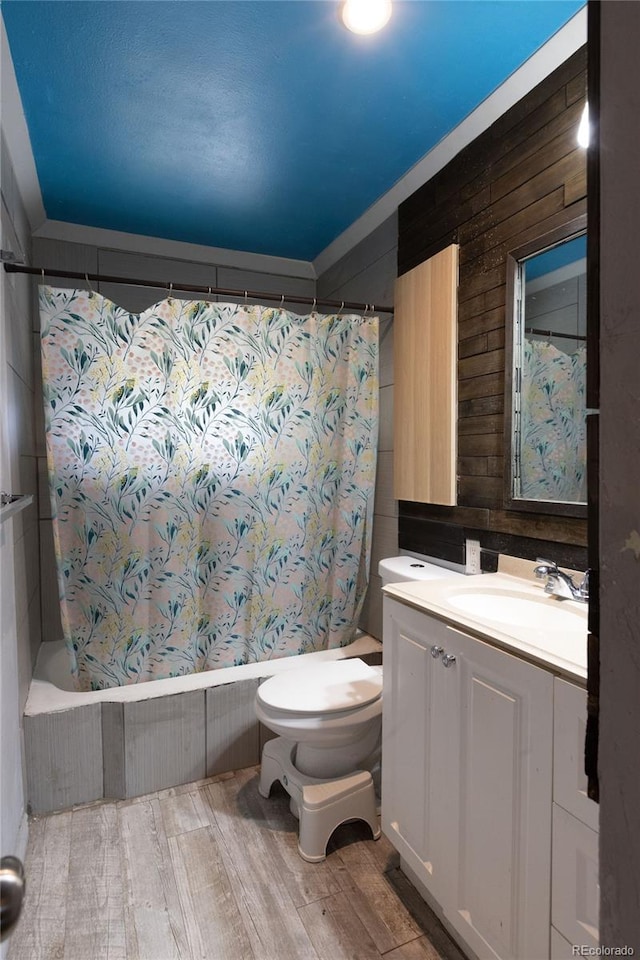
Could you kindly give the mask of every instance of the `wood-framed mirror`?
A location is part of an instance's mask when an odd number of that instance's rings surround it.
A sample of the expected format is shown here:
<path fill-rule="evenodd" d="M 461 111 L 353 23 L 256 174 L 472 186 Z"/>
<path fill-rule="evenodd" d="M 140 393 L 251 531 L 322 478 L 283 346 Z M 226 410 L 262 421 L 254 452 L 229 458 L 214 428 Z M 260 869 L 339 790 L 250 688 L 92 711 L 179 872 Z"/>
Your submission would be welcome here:
<path fill-rule="evenodd" d="M 504 501 L 506 509 L 586 518 L 587 506 L 586 401 L 586 216 L 581 216 L 509 252 L 507 256 L 507 280 L 505 346 L 505 478 Z"/>

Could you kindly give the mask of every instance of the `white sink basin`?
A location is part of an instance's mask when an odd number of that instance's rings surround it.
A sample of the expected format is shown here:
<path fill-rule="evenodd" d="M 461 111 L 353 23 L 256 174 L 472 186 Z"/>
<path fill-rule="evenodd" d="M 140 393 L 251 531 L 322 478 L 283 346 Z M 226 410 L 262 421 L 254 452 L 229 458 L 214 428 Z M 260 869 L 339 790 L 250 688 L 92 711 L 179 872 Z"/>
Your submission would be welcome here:
<path fill-rule="evenodd" d="M 542 583 L 501 573 L 494 573 L 470 578 L 446 578 L 427 581 L 403 582 L 386 586 L 385 591 L 389 596 L 433 614 L 465 632 L 470 629 L 475 636 L 518 653 L 575 681 L 585 682 L 587 671 L 588 604 L 545 595 Z"/>
<path fill-rule="evenodd" d="M 487 590 L 468 590 L 450 593 L 447 599 L 448 605 L 463 613 L 503 624 L 513 624 L 534 629 L 557 632 L 575 631 L 586 632 L 586 604 L 584 609 L 575 605 L 570 601 L 566 602 L 543 595 L 539 597 L 513 591 L 492 588 Z"/>

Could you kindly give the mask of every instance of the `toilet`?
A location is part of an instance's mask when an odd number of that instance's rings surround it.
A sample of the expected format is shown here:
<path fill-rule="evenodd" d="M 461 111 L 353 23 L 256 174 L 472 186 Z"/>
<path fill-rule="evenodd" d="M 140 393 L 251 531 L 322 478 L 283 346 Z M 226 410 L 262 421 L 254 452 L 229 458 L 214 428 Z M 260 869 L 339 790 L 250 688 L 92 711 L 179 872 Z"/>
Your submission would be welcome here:
<path fill-rule="evenodd" d="M 375 840 L 380 836 L 375 790 L 372 774 L 379 762 L 382 718 L 382 667 L 369 665 L 359 658 L 347 658 L 284 671 L 260 684 L 256 696 L 255 707 L 257 719 L 278 736 L 263 747 L 259 793 L 268 798 L 273 783 L 278 779 L 290 795 L 290 809 L 299 820 L 299 853 L 303 859 L 313 863 L 325 859 L 328 840 L 336 827 L 347 820 L 362 819 L 370 825 Z M 378 569 L 384 585 L 396 582 L 461 576 L 457 572 L 414 557 L 402 556 L 381 561 Z"/>

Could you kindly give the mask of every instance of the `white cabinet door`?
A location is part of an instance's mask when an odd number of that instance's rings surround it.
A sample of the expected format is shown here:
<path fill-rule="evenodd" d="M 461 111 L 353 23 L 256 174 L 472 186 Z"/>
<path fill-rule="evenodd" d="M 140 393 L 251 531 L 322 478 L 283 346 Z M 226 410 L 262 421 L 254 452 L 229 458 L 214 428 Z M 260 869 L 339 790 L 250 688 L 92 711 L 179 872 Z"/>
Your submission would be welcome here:
<path fill-rule="evenodd" d="M 553 809 L 553 874 L 552 923 L 562 935 L 576 945 L 585 945 L 591 948 L 599 946 L 598 834 L 555 803 Z"/>
<path fill-rule="evenodd" d="M 551 798 L 552 794 L 552 725 L 553 683 L 550 673 L 449 627 L 443 646 L 457 657 L 453 669 L 459 672 L 460 743 L 457 776 L 451 785 L 450 803 L 457 815 L 459 855 L 452 866 L 455 874 L 453 900 L 444 913 L 479 957 L 521 958 L 527 960 L 549 956 Z"/>
<path fill-rule="evenodd" d="M 557 931 L 553 926 L 551 932 L 550 954 L 551 960 L 574 960 L 576 955 L 573 949 L 573 945 Z"/>
<path fill-rule="evenodd" d="M 584 772 L 584 745 L 586 722 L 586 690 L 556 677 L 554 684 L 554 793 L 552 863 L 552 924 L 572 943 L 594 947 L 598 945 L 598 921 L 599 899 L 598 872 L 598 847 L 599 807 L 587 794 L 587 781 Z"/>
<path fill-rule="evenodd" d="M 586 824 L 593 830 L 599 831 L 599 806 L 587 795 L 587 778 L 584 771 L 584 750 L 586 733 L 587 701 L 586 690 L 572 683 L 556 678 L 554 682 L 554 800 L 570 813 Z"/>
<path fill-rule="evenodd" d="M 455 684 L 455 677 L 447 678 L 440 660 L 432 656 L 431 647 L 438 642 L 437 629 L 434 635 L 432 619 L 410 607 L 384 597 L 384 639 L 382 773 L 382 827 L 389 839 L 437 900 L 443 904 L 449 895 L 451 853 L 447 848 L 452 830 L 446 799 L 452 759 L 456 754 L 456 743 L 451 744 L 448 732 L 451 713 L 455 717 L 456 706 L 455 697 L 448 699 L 443 681 L 448 678 Z"/>
<path fill-rule="evenodd" d="M 461 632 L 428 615 L 384 597 L 384 681 L 382 783 L 382 823 L 385 833 L 438 904 L 461 939 L 478 957 L 506 960 L 541 960 L 549 956 L 551 859 L 552 749 L 553 680 L 551 674 Z M 432 646 L 441 652 L 437 658 L 432 657 Z"/>

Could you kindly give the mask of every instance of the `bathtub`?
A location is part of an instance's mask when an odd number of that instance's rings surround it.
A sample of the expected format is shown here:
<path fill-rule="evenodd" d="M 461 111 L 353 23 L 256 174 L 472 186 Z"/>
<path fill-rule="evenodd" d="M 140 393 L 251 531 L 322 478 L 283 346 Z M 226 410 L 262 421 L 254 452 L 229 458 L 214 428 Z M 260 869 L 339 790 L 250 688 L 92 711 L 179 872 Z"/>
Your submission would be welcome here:
<path fill-rule="evenodd" d="M 24 727 L 29 813 L 42 814 L 105 798 L 126 799 L 259 763 L 262 746 L 272 734 L 257 722 L 253 705 L 257 686 L 270 675 L 319 662 L 356 656 L 380 657 L 382 644 L 362 633 L 349 646 L 292 657 L 91 692 L 74 692 L 68 668 L 68 658 L 63 642 L 41 643 L 25 710 Z"/>

